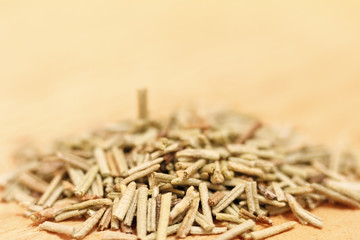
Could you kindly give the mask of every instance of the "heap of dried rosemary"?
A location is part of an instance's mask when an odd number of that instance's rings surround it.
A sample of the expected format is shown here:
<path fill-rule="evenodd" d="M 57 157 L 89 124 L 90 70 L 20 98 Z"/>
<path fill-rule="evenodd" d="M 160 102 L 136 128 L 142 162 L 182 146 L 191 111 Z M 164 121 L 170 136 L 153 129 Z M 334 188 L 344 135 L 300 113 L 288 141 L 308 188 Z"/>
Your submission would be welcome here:
<path fill-rule="evenodd" d="M 96 131 L 58 142 L 52 153 L 43 155 L 28 151 L 17 156 L 28 161 L 22 167 L 1 177 L 0 182 L 8 181 L 1 197 L 3 201 L 17 201 L 27 207 L 25 214 L 42 229 L 71 236 L 79 239 L 84 237 L 95 227 L 100 231 L 106 230 L 102 239 L 123 239 L 162 240 L 173 234 L 180 238 L 195 234 L 218 235 L 216 239 L 222 240 L 240 236 L 246 239 L 262 239 L 287 230 L 296 225 L 293 221 L 274 226 L 268 216 L 280 214 L 290 211 L 296 216 L 300 223 L 322 228 L 323 220 L 306 209 L 313 209 L 326 200 L 355 208 L 360 206 L 360 184 L 349 182 L 356 180 L 360 174 L 360 157 L 354 152 L 345 148 L 331 152 L 322 147 L 308 144 L 287 128 L 276 128 L 264 125 L 254 118 L 227 111 L 216 111 L 204 116 L 190 110 L 180 110 L 164 121 L 155 121 L 148 118 L 145 89 L 138 92 L 139 102 L 139 116 L 137 120 L 120 122 Z M 57 223 L 72 218 L 85 218 L 84 222 L 74 227 Z M 267 227 L 258 231 L 255 224 L 260 224 Z"/>

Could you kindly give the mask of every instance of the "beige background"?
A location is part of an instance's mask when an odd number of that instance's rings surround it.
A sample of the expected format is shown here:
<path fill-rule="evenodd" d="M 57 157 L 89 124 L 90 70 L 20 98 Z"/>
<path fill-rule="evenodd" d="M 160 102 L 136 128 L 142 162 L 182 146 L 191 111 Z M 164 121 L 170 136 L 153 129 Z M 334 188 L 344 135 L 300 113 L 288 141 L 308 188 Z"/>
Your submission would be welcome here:
<path fill-rule="evenodd" d="M 360 68 L 360 1 L 352 1 L 149 1 L 36 1 L 2 0 L 0 4 L 0 149 L 1 173 L 13 168 L 10 157 L 12 150 L 21 143 L 32 142 L 44 147 L 52 139 L 100 126 L 106 122 L 136 116 L 135 90 L 145 85 L 149 90 L 151 116 L 165 115 L 178 106 L 190 103 L 225 104 L 256 115 L 269 122 L 289 123 L 297 126 L 318 142 L 333 143 L 340 136 L 348 136 L 358 147 L 360 140 Z M 314 212 L 325 218 L 325 227 L 322 231 L 309 227 L 297 226 L 295 230 L 275 239 L 298 239 L 302 237 L 309 239 L 360 239 L 359 227 L 360 212 L 349 210 L 341 211 L 337 208 L 325 207 Z M 30 221 L 19 216 L 5 217 L 7 213 L 18 214 L 22 211 L 15 205 L 0 204 L 0 239 L 60 239 L 29 226 Z"/>

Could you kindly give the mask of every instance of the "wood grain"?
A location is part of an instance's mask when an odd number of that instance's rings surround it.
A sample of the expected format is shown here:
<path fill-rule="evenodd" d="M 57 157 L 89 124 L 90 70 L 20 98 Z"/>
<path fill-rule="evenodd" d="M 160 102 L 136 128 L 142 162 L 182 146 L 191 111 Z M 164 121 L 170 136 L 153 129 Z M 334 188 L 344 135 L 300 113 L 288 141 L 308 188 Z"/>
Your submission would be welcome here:
<path fill-rule="evenodd" d="M 56 138 L 80 132 L 100 126 L 107 122 L 136 116 L 136 88 L 145 86 L 149 88 L 150 106 L 151 115 L 155 117 L 167 115 L 178 106 L 194 103 L 201 106 L 226 105 L 261 117 L 265 122 L 294 124 L 317 142 L 333 144 L 339 136 L 348 136 L 358 147 L 360 139 L 360 98 L 359 94 L 360 84 L 360 28 L 359 1 L 243 1 L 150 1 L 39 1 L 4 0 L 0 2 L 0 144 L 1 173 L 15 167 L 11 159 L 12 150 L 21 144 L 30 143 L 45 147 Z M 294 230 L 281 235 L 275 239 L 360 239 L 360 233 L 357 229 L 360 222 L 360 212 L 327 205 L 313 211 L 326 220 L 323 230 L 298 225 Z M 20 216 L 22 209 L 17 205 L 0 203 L 0 239 L 63 239 L 62 237 L 38 231 L 36 227 L 30 226 L 30 221 Z M 293 218 L 289 216 L 274 218 L 277 223 Z M 86 239 L 99 239 L 99 235 L 94 233 Z"/>

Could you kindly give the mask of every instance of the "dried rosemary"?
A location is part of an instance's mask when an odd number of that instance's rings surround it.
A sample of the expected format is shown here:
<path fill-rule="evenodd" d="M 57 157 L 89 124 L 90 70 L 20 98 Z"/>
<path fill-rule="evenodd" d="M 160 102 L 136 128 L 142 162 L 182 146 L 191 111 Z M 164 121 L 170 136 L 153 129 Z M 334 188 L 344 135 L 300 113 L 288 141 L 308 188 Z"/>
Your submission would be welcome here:
<path fill-rule="evenodd" d="M 319 228 L 323 228 L 323 220 L 309 211 L 327 200 L 332 203 L 339 203 L 352 208 L 360 208 L 360 184 L 354 180 L 360 177 L 360 155 L 344 146 L 335 151 L 304 143 L 298 135 L 285 129 L 272 127 L 250 116 L 227 111 L 218 111 L 204 114 L 191 110 L 180 110 L 164 120 L 154 120 L 149 117 L 146 88 L 138 91 L 138 119 L 118 122 L 92 132 L 58 141 L 51 153 L 24 156 L 30 161 L 17 170 L 0 176 L 0 185 L 7 183 L 1 197 L 2 201 L 16 201 L 27 207 L 25 214 L 43 230 L 67 235 L 76 238 L 84 238 L 93 228 L 104 232 L 103 239 L 154 240 L 165 240 L 168 235 L 176 234 L 180 239 L 190 235 L 218 235 L 216 239 L 225 240 L 240 236 L 246 239 L 261 239 L 292 229 L 296 223 L 291 221 L 272 226 L 271 216 L 291 211 L 301 224 L 310 224 Z M 73 218 L 85 220 L 75 227 L 58 223 Z M 254 231 L 254 224 L 262 224 L 265 229 Z"/>

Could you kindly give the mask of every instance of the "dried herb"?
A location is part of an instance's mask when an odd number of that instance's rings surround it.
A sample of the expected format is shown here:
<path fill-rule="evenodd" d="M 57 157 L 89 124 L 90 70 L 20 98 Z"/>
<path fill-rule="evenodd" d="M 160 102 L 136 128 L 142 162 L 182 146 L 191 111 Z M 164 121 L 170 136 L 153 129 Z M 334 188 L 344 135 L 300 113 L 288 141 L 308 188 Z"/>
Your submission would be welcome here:
<path fill-rule="evenodd" d="M 43 155 L 38 151 L 20 150 L 17 155 L 24 162 L 23 166 L 0 177 L 0 185 L 5 187 L 1 197 L 2 201 L 16 201 L 27 207 L 25 213 L 40 229 L 83 239 L 94 227 L 99 231 L 110 229 L 115 232 L 104 231 L 103 239 L 120 239 L 165 240 L 168 235 L 175 234 L 181 238 L 191 235 L 210 235 L 221 234 L 216 239 L 225 240 L 240 236 L 246 239 L 262 239 L 282 232 L 294 227 L 295 221 L 272 226 L 271 216 L 291 211 L 301 224 L 310 224 L 319 228 L 323 228 L 323 220 L 309 211 L 326 201 L 354 208 L 360 208 L 360 184 L 352 181 L 360 177 L 360 155 L 343 144 L 334 151 L 303 142 L 298 135 L 284 128 L 275 128 L 249 116 L 228 111 L 219 111 L 203 115 L 193 110 L 180 110 L 164 120 L 154 120 L 149 117 L 146 88 L 138 91 L 138 119 L 118 122 L 82 135 L 61 140 L 57 142 L 52 153 Z M 87 219 L 75 227 L 58 223 L 72 218 Z M 254 231 L 254 223 L 263 225 L 266 229 Z"/>

